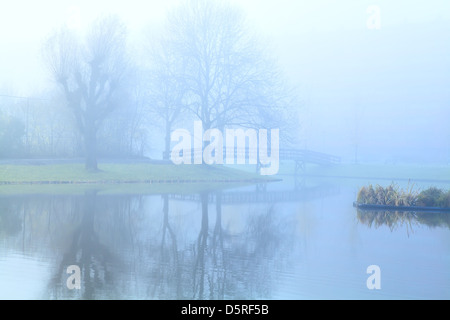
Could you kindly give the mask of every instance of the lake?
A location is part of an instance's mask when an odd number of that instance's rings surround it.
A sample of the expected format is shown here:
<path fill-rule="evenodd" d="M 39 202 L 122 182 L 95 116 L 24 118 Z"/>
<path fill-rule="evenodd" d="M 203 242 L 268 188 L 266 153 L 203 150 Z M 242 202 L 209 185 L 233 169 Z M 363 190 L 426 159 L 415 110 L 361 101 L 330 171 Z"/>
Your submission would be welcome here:
<path fill-rule="evenodd" d="M 0 299 L 265 299 L 450 299 L 450 214 L 369 212 L 359 212 L 353 206 L 359 188 L 368 182 L 364 180 L 338 179 L 305 179 L 283 176 L 283 181 L 269 184 L 211 191 L 200 194 L 167 194 L 159 195 L 133 194 L 133 185 L 126 194 L 110 194 L 92 189 L 76 194 L 52 194 L 0 195 Z M 380 267 L 380 290 L 369 290 L 367 268 L 373 265 Z M 71 275 L 66 268 L 76 265 L 80 271 L 80 289 L 69 289 L 66 282 Z M 422 188 L 439 183 L 417 183 Z M 391 181 L 369 181 L 386 185 Z"/>

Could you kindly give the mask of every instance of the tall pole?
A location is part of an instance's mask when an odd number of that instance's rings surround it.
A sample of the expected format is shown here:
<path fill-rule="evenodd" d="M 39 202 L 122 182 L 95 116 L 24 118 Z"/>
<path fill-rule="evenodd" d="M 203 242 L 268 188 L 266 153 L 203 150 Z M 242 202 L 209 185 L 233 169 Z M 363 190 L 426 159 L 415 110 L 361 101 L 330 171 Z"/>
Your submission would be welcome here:
<path fill-rule="evenodd" d="M 26 145 L 27 155 L 28 157 L 30 153 L 29 136 L 29 104 L 30 98 L 27 98 L 26 117 Z"/>

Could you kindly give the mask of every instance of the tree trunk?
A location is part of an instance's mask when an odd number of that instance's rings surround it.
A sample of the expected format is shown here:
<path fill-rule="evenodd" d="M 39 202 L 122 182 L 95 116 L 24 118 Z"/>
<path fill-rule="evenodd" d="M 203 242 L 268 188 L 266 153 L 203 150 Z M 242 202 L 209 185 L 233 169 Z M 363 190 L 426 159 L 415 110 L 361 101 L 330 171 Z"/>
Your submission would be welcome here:
<path fill-rule="evenodd" d="M 86 128 L 85 134 L 84 136 L 85 144 L 86 158 L 85 167 L 87 171 L 94 172 L 98 171 L 97 160 L 97 143 L 96 130 L 93 128 Z"/>
<path fill-rule="evenodd" d="M 170 158 L 170 154 L 171 136 L 171 127 L 170 123 L 166 123 L 166 127 L 165 142 L 165 151 L 163 156 L 163 160 L 169 160 Z"/>

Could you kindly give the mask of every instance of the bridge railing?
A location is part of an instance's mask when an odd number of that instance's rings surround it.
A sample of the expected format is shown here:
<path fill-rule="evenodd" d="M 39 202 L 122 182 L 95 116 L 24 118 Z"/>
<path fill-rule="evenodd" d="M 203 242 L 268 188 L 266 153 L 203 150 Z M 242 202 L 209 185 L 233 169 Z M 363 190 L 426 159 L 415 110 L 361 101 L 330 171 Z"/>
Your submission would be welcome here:
<path fill-rule="evenodd" d="M 223 154 L 224 164 L 226 159 L 230 154 L 233 154 L 233 160 L 236 162 L 238 158 L 243 158 L 247 160 L 251 158 L 256 159 L 257 163 L 259 158 L 259 154 L 258 149 L 240 148 L 231 148 L 223 147 Z M 190 158 L 193 163 L 195 159 L 202 159 L 203 157 L 204 150 L 200 149 L 191 149 L 187 151 L 186 157 L 190 157 Z M 171 154 L 164 151 L 163 155 L 164 159 L 170 159 Z"/>

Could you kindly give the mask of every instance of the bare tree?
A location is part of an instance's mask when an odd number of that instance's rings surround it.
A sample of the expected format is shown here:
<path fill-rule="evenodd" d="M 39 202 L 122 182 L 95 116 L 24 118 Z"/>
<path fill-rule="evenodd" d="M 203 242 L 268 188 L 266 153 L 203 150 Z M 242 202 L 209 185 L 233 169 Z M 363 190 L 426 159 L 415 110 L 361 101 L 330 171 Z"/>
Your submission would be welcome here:
<path fill-rule="evenodd" d="M 265 55 L 267 50 L 258 44 L 254 37 L 246 30 L 245 21 L 239 10 L 222 1 L 193 0 L 185 3 L 175 10 L 169 17 L 167 42 L 178 61 L 183 61 L 183 69 L 176 75 L 182 77 L 186 88 L 185 100 L 188 108 L 202 123 L 205 130 L 215 127 L 222 130 L 227 126 L 238 126 L 255 128 L 284 126 L 288 123 L 286 113 L 293 112 L 288 94 L 273 63 Z"/>
<path fill-rule="evenodd" d="M 185 64 L 183 57 L 177 56 L 172 47 L 168 44 L 164 38 L 161 38 L 156 40 L 148 50 L 149 65 L 146 69 L 148 70 L 148 86 L 147 103 L 149 107 L 149 114 L 152 118 L 152 124 L 162 127 L 164 134 L 164 148 L 163 159 L 168 160 L 170 155 L 171 133 L 174 125 L 181 121 L 186 115 L 187 108 L 185 98 L 187 94 L 187 88 L 185 79 L 183 77 L 183 72 Z M 155 121 L 153 116 L 162 121 Z"/>
<path fill-rule="evenodd" d="M 124 103 L 127 82 L 126 78 L 129 67 L 126 57 L 126 28 L 116 16 L 111 16 L 99 19 L 93 23 L 85 36 L 81 39 L 77 37 L 67 29 L 63 28 L 50 37 L 46 43 L 44 53 L 52 75 L 64 92 L 68 105 L 74 113 L 77 125 L 83 137 L 86 157 L 86 169 L 90 171 L 97 171 L 97 133 L 102 123 L 108 115 L 120 105 Z"/>

